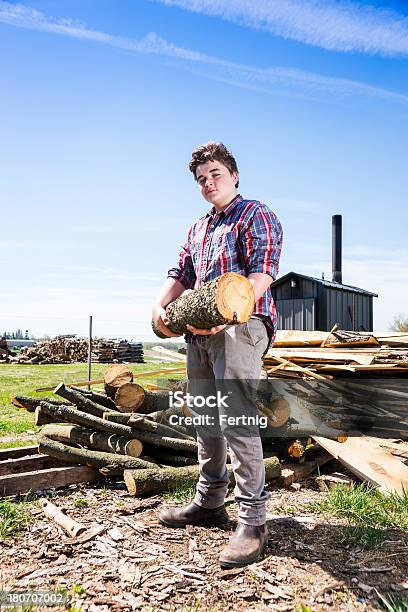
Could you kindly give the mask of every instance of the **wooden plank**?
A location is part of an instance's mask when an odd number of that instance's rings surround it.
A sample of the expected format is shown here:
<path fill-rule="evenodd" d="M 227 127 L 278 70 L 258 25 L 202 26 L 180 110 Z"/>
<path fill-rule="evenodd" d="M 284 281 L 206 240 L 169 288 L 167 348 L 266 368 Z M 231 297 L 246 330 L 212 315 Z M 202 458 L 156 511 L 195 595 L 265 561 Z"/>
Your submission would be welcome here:
<path fill-rule="evenodd" d="M 20 458 L 8 459 L 0 462 L 0 476 L 16 474 L 20 474 L 26 472 L 41 470 L 52 467 L 60 467 L 64 465 L 64 463 L 44 454 L 37 454 Z"/>
<path fill-rule="evenodd" d="M 63 487 L 72 484 L 94 481 L 103 478 L 97 469 L 86 466 L 72 466 L 70 467 L 61 467 L 37 471 L 27 472 L 23 474 L 0 476 L 0 497 L 22 494 L 32 491 Z"/>
<path fill-rule="evenodd" d="M 177 352 L 160 346 L 155 346 L 151 348 L 151 350 L 169 357 L 172 357 L 174 360 L 179 361 L 186 363 L 186 355 Z"/>
<path fill-rule="evenodd" d="M 377 442 L 369 437 L 361 435 L 354 437 L 348 437 L 346 441 L 342 443 L 319 436 L 313 436 L 314 440 L 317 442 L 335 458 L 361 479 L 379 488 L 381 492 L 388 493 L 393 491 L 402 494 L 404 489 L 408 490 L 408 467 L 401 461 L 385 449 L 381 448 Z"/>
<path fill-rule="evenodd" d="M 161 375 L 169 373 L 178 373 L 185 372 L 185 367 L 179 367 L 177 368 L 170 368 L 158 370 L 154 370 L 134 373 L 133 375 L 133 379 L 137 378 L 141 378 L 154 375 Z M 91 381 L 83 381 L 67 383 L 67 386 L 85 386 L 104 383 L 104 379 L 95 379 Z M 40 388 L 36 389 L 36 392 L 43 391 L 53 391 L 57 385 L 53 385 L 55 386 Z"/>
<path fill-rule="evenodd" d="M 38 445 L 31 445 L 33 446 L 18 447 L 14 447 L 0 450 L 0 462 L 8 459 L 14 459 L 31 455 L 38 453 Z"/>
<path fill-rule="evenodd" d="M 362 353 L 356 350 L 344 351 L 339 351 L 335 349 L 326 348 L 320 349 L 298 349 L 294 350 L 276 349 L 274 348 L 266 354 L 264 360 L 273 359 L 277 357 L 294 361 L 298 358 L 302 358 L 312 361 L 320 361 L 325 362 L 334 360 L 335 361 L 350 361 L 355 362 L 361 365 L 368 365 L 372 363 L 375 357 L 375 353 L 367 354 L 366 352 Z"/>
<path fill-rule="evenodd" d="M 284 347 L 293 346 L 295 347 L 300 346 L 320 346 L 327 336 L 328 332 L 326 331 L 312 331 L 290 330 L 278 330 L 276 336 L 274 344 L 275 347 L 284 346 Z"/>
<path fill-rule="evenodd" d="M 281 359 L 279 357 L 275 357 L 275 359 L 279 361 L 282 366 L 286 368 L 287 367 L 298 371 L 307 376 L 320 380 L 325 380 L 324 376 L 317 374 L 311 370 L 300 366 L 293 363 L 287 360 Z M 275 373 L 273 372 L 277 370 L 272 369 L 272 371 L 267 370 L 268 374 Z"/>

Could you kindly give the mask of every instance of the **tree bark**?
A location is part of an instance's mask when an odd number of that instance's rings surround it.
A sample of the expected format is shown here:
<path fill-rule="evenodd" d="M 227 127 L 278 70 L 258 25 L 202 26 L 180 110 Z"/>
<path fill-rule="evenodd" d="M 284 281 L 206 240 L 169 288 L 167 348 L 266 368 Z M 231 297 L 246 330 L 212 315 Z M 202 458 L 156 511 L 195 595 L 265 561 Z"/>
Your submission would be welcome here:
<path fill-rule="evenodd" d="M 156 459 L 160 464 L 165 466 L 180 467 L 184 467 L 188 466 L 197 465 L 197 459 L 192 457 L 188 457 L 180 455 L 177 455 L 162 448 L 154 448 L 154 454 Z"/>
<path fill-rule="evenodd" d="M 138 440 L 128 438 L 114 434 L 108 434 L 104 432 L 96 431 L 72 425 L 47 425 L 42 430 L 40 434 L 40 439 L 45 437 L 55 441 L 70 445 L 78 445 L 97 450 L 134 457 L 138 457 L 142 454 L 143 448 L 142 443 Z"/>
<path fill-rule="evenodd" d="M 145 390 L 145 394 L 143 402 L 136 411 L 140 414 L 149 414 L 161 410 L 165 410 L 169 408 L 169 392 L 165 391 L 153 391 Z"/>
<path fill-rule="evenodd" d="M 122 364 L 114 364 L 107 368 L 104 376 L 105 390 L 106 394 L 114 400 L 117 389 L 122 385 L 129 382 L 133 382 L 133 375 L 130 369 L 126 365 Z"/>
<path fill-rule="evenodd" d="M 115 411 L 106 411 L 103 415 L 102 419 L 113 423 L 117 423 L 125 425 L 127 425 L 132 415 L 132 413 L 122 413 L 118 411 L 114 412 Z"/>
<path fill-rule="evenodd" d="M 53 417 L 58 422 L 67 422 L 107 432 L 108 433 L 122 435 L 126 437 L 135 437 L 131 428 L 125 425 L 114 423 L 86 413 L 76 409 L 65 406 L 56 406 L 42 401 L 39 408 L 48 415 Z"/>
<path fill-rule="evenodd" d="M 144 431 L 134 428 L 132 428 L 132 437 L 136 438 L 141 441 L 157 447 L 162 447 L 185 452 L 196 456 L 198 451 L 198 447 L 196 442 L 191 440 L 178 439 L 160 435 Z"/>
<path fill-rule="evenodd" d="M 53 404 L 60 405 L 67 405 L 67 403 L 61 401 L 54 398 L 47 397 L 43 398 L 36 398 L 18 395 L 12 397 L 11 401 L 14 406 L 26 409 L 29 412 L 34 413 L 37 406 L 39 406 L 41 401 L 46 401 Z"/>
<path fill-rule="evenodd" d="M 205 284 L 198 289 L 186 292 L 166 307 L 166 314 L 169 321 L 168 328 L 175 333 L 182 334 L 188 331 L 186 325 L 190 324 L 201 329 L 209 329 L 216 325 L 240 323 L 248 321 L 252 313 L 254 305 L 254 294 L 252 286 L 246 277 L 233 272 L 229 272 Z M 157 335 L 157 329 L 153 324 L 153 330 Z"/>
<path fill-rule="evenodd" d="M 142 469 L 151 468 L 151 464 L 142 459 L 114 454 L 105 452 L 72 447 L 49 439 L 45 437 L 39 441 L 39 450 L 43 453 L 69 463 L 82 464 L 99 468 L 108 467 L 111 469 Z"/>
<path fill-rule="evenodd" d="M 132 496 L 172 490 L 180 486 L 193 486 L 197 483 L 199 476 L 199 466 L 189 466 L 187 467 L 163 468 L 159 470 L 158 469 L 134 470 L 125 469 L 124 474 L 124 478 L 128 491 Z M 280 476 L 281 472 L 281 467 L 278 458 L 274 457 L 264 460 L 266 482 Z M 231 466 L 227 466 L 232 484 L 235 481 Z"/>
<path fill-rule="evenodd" d="M 95 403 L 105 407 L 106 409 L 113 410 L 117 410 L 115 403 L 112 399 L 107 396 L 103 394 L 98 392 L 85 389 L 71 385 L 69 386 L 73 391 L 77 391 Z"/>
<path fill-rule="evenodd" d="M 195 440 L 192 437 L 175 429 L 170 426 L 152 421 L 142 416 L 133 415 L 128 421 L 128 425 L 133 428 L 140 430 L 157 434 L 162 436 L 166 436 L 174 438 L 178 438 L 188 440 Z"/>
<path fill-rule="evenodd" d="M 34 422 L 36 426 L 41 426 L 54 423 L 60 423 L 61 419 L 58 418 L 51 415 L 47 412 L 45 410 L 40 404 L 35 410 L 34 418 Z M 71 406 L 65 406 L 74 410 L 76 409 Z M 53 404 L 48 404 L 51 405 Z"/>
<path fill-rule="evenodd" d="M 105 408 L 97 404 L 80 393 L 80 392 L 72 390 L 63 383 L 61 383 L 55 388 L 54 393 L 66 399 L 77 406 L 80 410 L 90 415 L 102 418 L 104 413 L 106 410 Z"/>

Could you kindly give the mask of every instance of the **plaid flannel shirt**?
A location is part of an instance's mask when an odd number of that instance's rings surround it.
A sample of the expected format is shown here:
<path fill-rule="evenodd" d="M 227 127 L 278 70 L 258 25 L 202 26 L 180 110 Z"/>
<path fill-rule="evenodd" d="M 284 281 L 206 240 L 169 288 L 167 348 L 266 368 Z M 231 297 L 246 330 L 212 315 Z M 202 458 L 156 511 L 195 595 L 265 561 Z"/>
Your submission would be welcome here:
<path fill-rule="evenodd" d="M 247 276 L 252 273 L 260 273 L 269 274 L 275 281 L 278 271 L 282 242 L 282 228 L 277 216 L 265 205 L 259 201 L 243 199 L 242 195 L 238 195 L 227 207 L 218 213 L 214 208 L 192 225 L 188 233 L 187 241 L 180 252 L 178 266 L 168 270 L 168 276 L 177 279 L 187 289 L 197 288 L 227 272 L 235 272 Z M 276 310 L 270 287 L 255 304 L 253 315 L 259 315 L 264 319 L 271 343 L 276 335 Z M 205 340 L 209 336 L 196 336 L 188 332 L 185 337 L 187 342 L 193 343 Z"/>

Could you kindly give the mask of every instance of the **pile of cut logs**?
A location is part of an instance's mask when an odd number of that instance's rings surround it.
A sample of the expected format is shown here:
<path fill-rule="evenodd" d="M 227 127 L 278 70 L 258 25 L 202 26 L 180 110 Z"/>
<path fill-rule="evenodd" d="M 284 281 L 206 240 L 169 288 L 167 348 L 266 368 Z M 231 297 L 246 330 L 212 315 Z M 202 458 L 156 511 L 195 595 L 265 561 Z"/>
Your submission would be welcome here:
<path fill-rule="evenodd" d="M 66 363 L 77 362 L 83 362 L 87 360 L 88 345 L 86 340 L 77 338 L 73 335 L 61 335 L 52 339 L 38 342 L 32 346 L 22 347 L 21 351 L 14 357 L 9 358 L 9 363 L 46 364 Z"/>
<path fill-rule="evenodd" d="M 125 340 L 114 341 L 99 339 L 93 342 L 92 353 L 92 361 L 102 363 L 119 363 L 123 362 L 136 363 L 144 363 L 143 343 L 131 343 Z"/>
<path fill-rule="evenodd" d="M 45 365 L 46 364 L 58 364 L 78 362 L 86 362 L 88 357 L 88 340 L 83 338 L 77 338 L 72 335 L 62 335 L 52 339 L 36 343 L 34 346 L 22 348 L 18 355 L 14 356 L 7 355 L 7 362 Z M 92 361 L 103 363 L 119 363 L 123 362 L 140 363 L 144 363 L 143 352 L 143 345 L 140 343 L 131 343 L 125 340 L 117 341 L 100 338 L 95 338 L 92 344 Z"/>
<path fill-rule="evenodd" d="M 273 347 L 264 357 L 264 365 L 269 377 L 301 378 L 306 377 L 322 380 L 343 377 L 376 377 L 391 376 L 404 377 L 408 376 L 408 334 L 396 332 L 377 333 L 349 332 L 333 328 L 332 332 L 308 331 L 278 331 Z"/>
<path fill-rule="evenodd" d="M 124 364 L 113 364 L 105 371 L 105 394 L 73 386 L 69 387 L 62 383 L 54 389 L 54 394 L 60 397 L 35 398 L 22 396 L 13 396 L 12 404 L 35 413 L 35 424 L 42 427 L 39 436 L 39 453 L 61 462 L 61 465 L 72 464 L 94 467 L 106 476 L 123 474 L 130 494 L 137 495 L 173 489 L 181 485 L 194 485 L 198 479 L 197 446 L 194 428 L 187 427 L 183 424 L 170 425 L 170 415 L 186 416 L 185 408 L 169 407 L 169 390 L 164 389 L 151 391 L 134 382 L 132 373 Z M 265 452 L 266 478 L 270 480 L 281 476 L 281 467 L 277 453 Z M 178 388 L 183 389 L 186 382 L 178 381 Z M 183 366 L 175 371 L 184 371 Z"/>

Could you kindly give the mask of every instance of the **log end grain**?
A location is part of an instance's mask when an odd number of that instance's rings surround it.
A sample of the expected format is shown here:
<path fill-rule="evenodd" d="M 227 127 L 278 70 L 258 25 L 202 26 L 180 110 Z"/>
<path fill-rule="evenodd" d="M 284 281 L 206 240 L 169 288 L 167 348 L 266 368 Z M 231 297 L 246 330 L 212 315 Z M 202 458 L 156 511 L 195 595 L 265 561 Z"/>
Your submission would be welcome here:
<path fill-rule="evenodd" d="M 247 322 L 252 314 L 255 303 L 255 298 L 252 285 L 248 279 L 244 276 L 234 272 L 229 272 L 220 277 L 217 287 L 216 301 L 219 313 L 227 320 L 239 323 Z"/>
<path fill-rule="evenodd" d="M 104 375 L 105 391 L 108 396 L 112 399 L 114 399 L 117 389 L 122 385 L 126 383 L 133 382 L 133 375 L 131 371 L 127 365 L 123 364 L 113 364 L 107 368 Z"/>
<path fill-rule="evenodd" d="M 131 382 L 127 382 L 118 387 L 115 396 L 115 404 L 120 412 L 136 412 L 139 407 L 143 404 L 145 397 L 145 391 L 139 384 Z"/>

